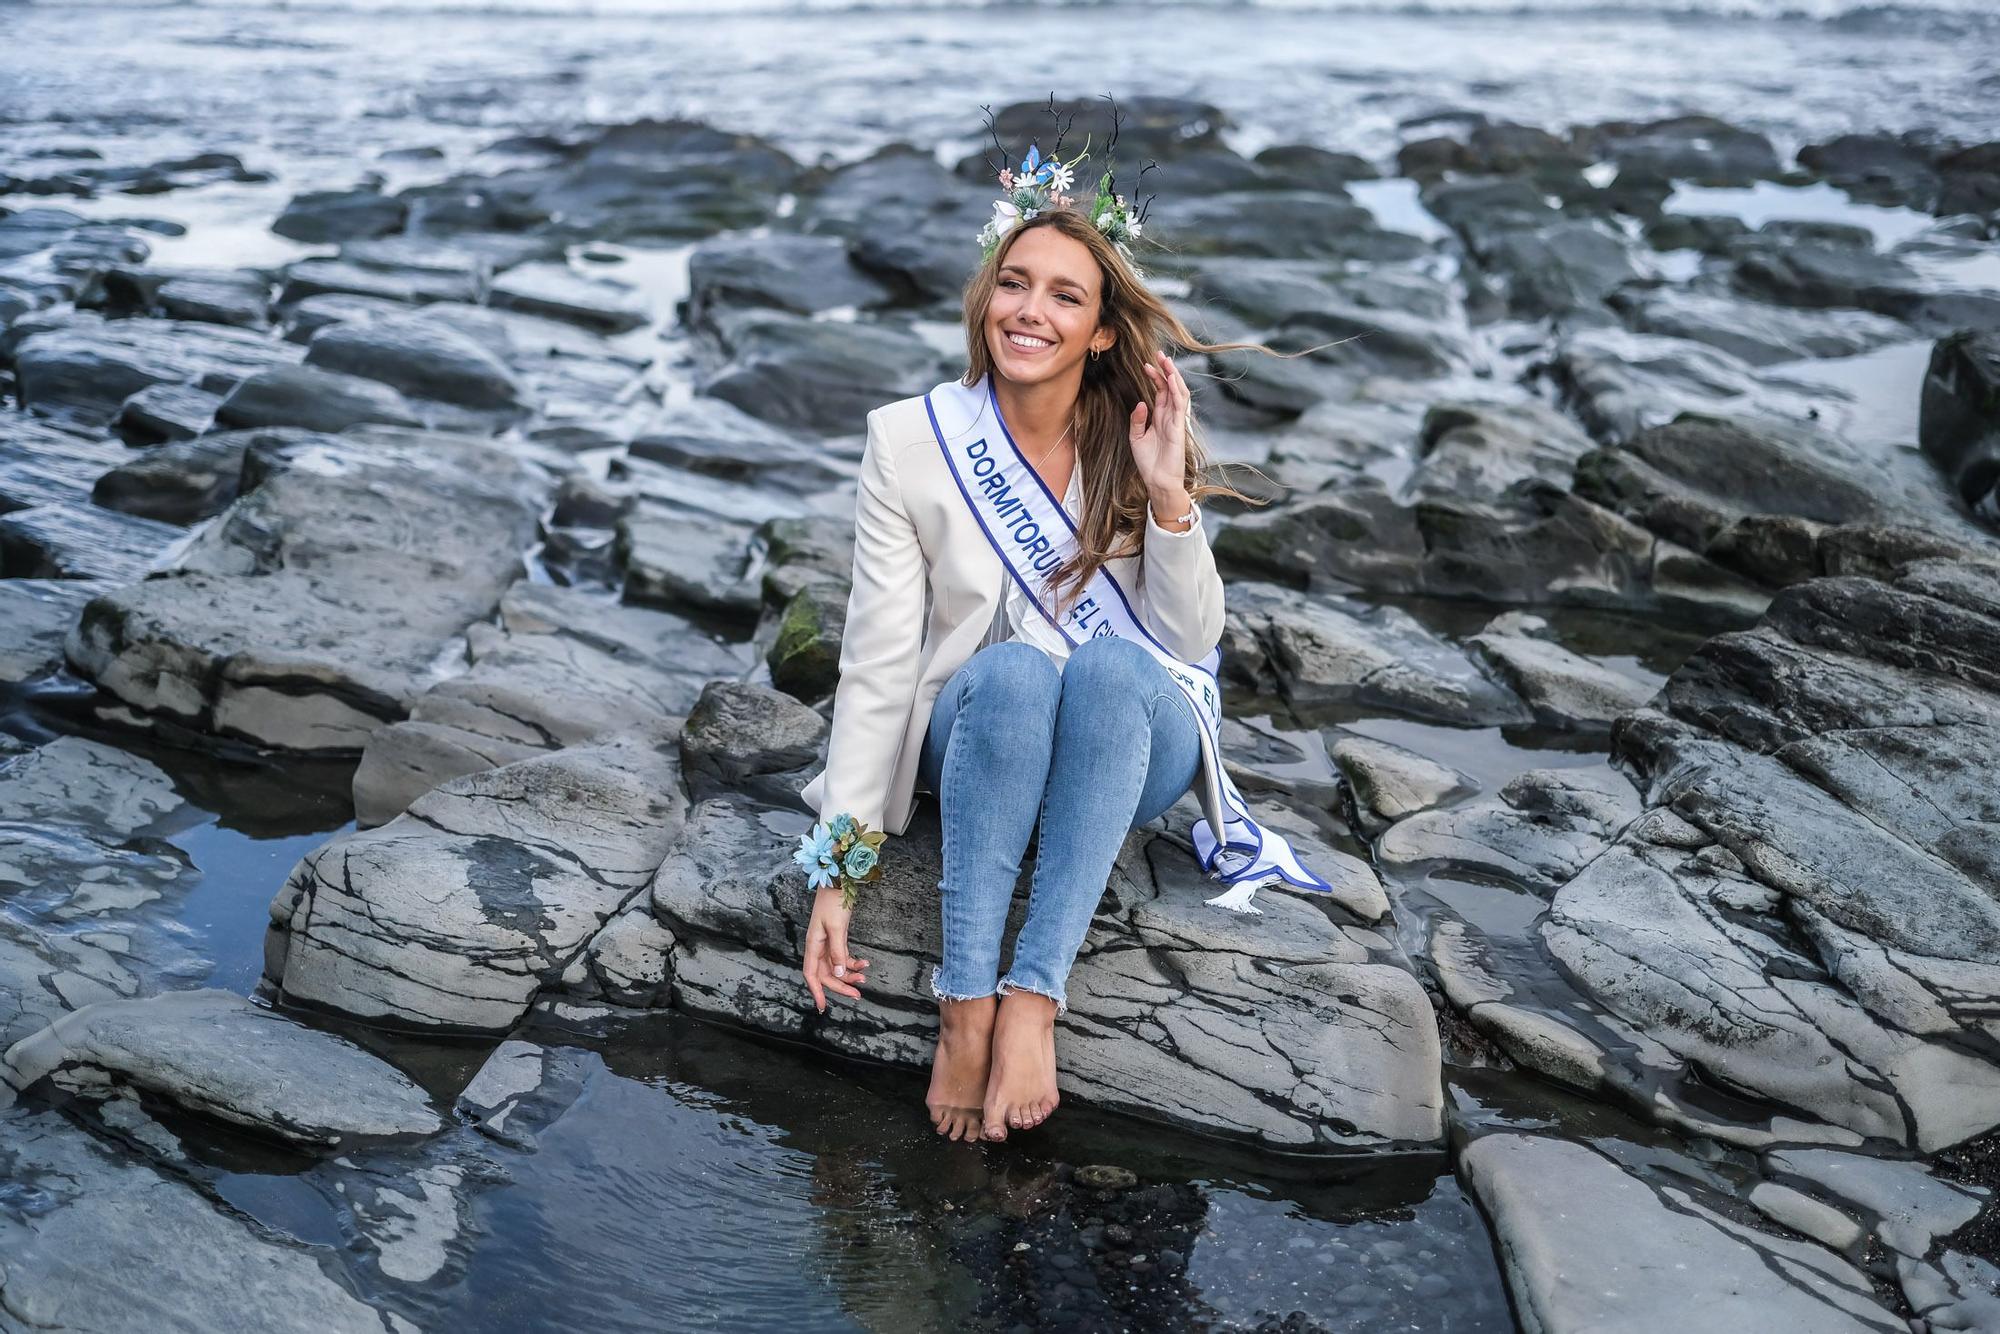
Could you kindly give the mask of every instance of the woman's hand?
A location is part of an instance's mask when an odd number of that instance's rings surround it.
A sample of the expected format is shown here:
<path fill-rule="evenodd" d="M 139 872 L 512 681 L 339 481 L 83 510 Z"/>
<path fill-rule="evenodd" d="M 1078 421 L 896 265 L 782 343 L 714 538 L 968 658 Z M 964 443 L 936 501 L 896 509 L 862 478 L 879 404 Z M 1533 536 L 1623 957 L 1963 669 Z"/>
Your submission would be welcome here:
<path fill-rule="evenodd" d="M 1173 361 L 1164 350 L 1158 353 L 1155 360 L 1142 367 L 1152 387 L 1151 398 L 1135 405 L 1129 424 L 1129 443 L 1134 462 L 1151 496 L 1160 497 L 1183 491 L 1186 478 L 1186 442 L 1191 400 L 1190 392 Z"/>
<path fill-rule="evenodd" d="M 847 945 L 847 933 L 852 910 L 842 905 L 841 889 L 836 885 L 816 891 L 804 953 L 802 971 L 817 1008 L 823 1014 L 827 1007 L 825 992 L 830 990 L 856 1000 L 860 999 L 859 985 L 864 982 L 869 960 L 851 958 Z"/>

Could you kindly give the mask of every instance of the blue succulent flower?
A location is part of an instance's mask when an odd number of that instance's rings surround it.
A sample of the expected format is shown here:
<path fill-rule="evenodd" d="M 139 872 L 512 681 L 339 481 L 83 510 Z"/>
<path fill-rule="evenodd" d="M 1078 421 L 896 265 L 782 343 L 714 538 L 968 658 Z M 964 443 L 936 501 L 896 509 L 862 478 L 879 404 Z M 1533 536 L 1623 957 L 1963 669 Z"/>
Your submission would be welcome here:
<path fill-rule="evenodd" d="M 865 878 L 877 864 L 878 856 L 876 850 L 865 843 L 858 843 L 846 852 L 844 863 L 844 869 L 847 876 L 857 879 Z"/>
<path fill-rule="evenodd" d="M 856 822 L 852 816 L 846 813 L 835 815 L 829 827 L 835 841 L 845 838 L 856 831 Z"/>
<path fill-rule="evenodd" d="M 800 836 L 800 845 L 794 854 L 794 862 L 806 870 L 810 887 L 816 890 L 833 884 L 837 878 L 838 870 L 835 860 L 834 837 L 825 824 L 815 824 L 810 831 Z"/>
<path fill-rule="evenodd" d="M 1021 166 L 1021 176 L 1029 181 L 1038 183 L 1046 181 L 1051 172 L 1052 164 L 1044 162 L 1039 152 L 1038 146 L 1031 144 Z"/>

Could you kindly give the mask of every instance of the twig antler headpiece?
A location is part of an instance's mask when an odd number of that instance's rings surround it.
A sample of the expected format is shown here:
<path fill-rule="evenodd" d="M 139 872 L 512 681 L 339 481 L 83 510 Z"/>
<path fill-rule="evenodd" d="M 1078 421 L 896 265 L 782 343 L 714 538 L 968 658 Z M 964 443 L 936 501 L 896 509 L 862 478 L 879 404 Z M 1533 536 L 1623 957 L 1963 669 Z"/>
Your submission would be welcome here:
<path fill-rule="evenodd" d="M 1077 208 L 1077 202 L 1068 192 L 1074 184 L 1076 167 L 1088 157 L 1088 138 L 1084 149 L 1065 162 L 1061 157 L 1062 144 L 1076 113 L 1059 111 L 1052 91 L 1045 109 L 1055 123 L 1054 146 L 1046 159 L 1032 141 L 1017 171 L 1006 166 L 1011 154 L 1000 140 L 991 109 L 984 106 L 990 136 L 1001 157 L 995 175 L 1005 194 L 994 201 L 993 215 L 978 234 L 983 258 L 990 258 L 1003 236 L 1017 225 L 1053 208 Z M 1144 278 L 1133 258 L 1131 243 L 1140 238 L 1153 196 L 1148 195 L 1136 213 L 1129 208 L 1124 195 L 1117 192 L 1112 163 L 1122 119 L 1113 98 L 1105 97 L 1111 103 L 1112 131 L 1104 152 L 1106 164 L 1084 215 L 1115 246 L 1137 276 Z M 1151 162 L 1139 174 L 1140 179 L 1158 165 Z M 989 154 L 988 167 L 996 165 Z"/>

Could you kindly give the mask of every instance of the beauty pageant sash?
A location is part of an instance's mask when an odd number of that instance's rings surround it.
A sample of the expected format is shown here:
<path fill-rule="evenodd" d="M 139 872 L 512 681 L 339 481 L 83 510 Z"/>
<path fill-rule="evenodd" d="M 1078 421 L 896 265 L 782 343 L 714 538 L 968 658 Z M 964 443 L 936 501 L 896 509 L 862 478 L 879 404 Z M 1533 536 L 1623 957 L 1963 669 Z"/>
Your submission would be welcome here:
<path fill-rule="evenodd" d="M 925 395 L 932 428 L 965 501 L 1017 585 L 1074 648 L 1093 636 L 1116 635 L 1145 647 L 1164 667 L 1188 699 L 1207 736 L 1224 803 L 1222 838 L 1210 826 L 1214 811 L 1195 822 L 1192 833 L 1200 869 L 1231 887 L 1206 902 L 1239 912 L 1259 912 L 1252 899 L 1258 889 L 1277 882 L 1316 892 L 1331 892 L 1332 887 L 1300 862 L 1281 834 L 1258 826 L 1220 759 L 1219 648 L 1197 664 L 1184 663 L 1165 649 L 1139 620 L 1125 591 L 1101 566 L 1061 619 L 1050 613 L 1041 593 L 1043 580 L 1069 556 L 1076 544 L 1075 528 L 1063 506 L 1024 459 L 1003 422 L 987 376 L 971 387 L 950 380 Z"/>

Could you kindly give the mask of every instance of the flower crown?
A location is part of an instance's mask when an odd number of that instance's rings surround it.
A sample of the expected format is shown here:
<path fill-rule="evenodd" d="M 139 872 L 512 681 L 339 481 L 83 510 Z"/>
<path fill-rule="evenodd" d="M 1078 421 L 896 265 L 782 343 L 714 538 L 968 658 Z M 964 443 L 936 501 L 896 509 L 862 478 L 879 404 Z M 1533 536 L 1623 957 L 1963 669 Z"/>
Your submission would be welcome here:
<path fill-rule="evenodd" d="M 1018 170 L 1001 167 L 996 176 L 1004 194 L 993 202 L 993 215 L 977 235 L 983 260 L 990 259 L 1003 237 L 1015 227 L 1053 208 L 1076 208 L 1077 200 L 1068 193 L 1075 184 L 1077 167 L 1088 158 L 1089 143 L 1067 162 L 1059 156 L 1062 138 L 1073 115 L 1065 116 L 1057 110 L 1052 93 L 1046 111 L 1057 120 L 1056 150 L 1044 159 L 1037 144 L 1031 142 Z M 1099 175 L 1092 198 L 1084 214 L 1111 243 L 1139 277 L 1144 277 L 1133 258 L 1132 243 L 1140 237 L 1151 200 L 1135 212 L 1115 186 L 1115 171 L 1108 167 Z M 1107 158 L 1117 139 L 1118 118 L 1114 101 L 1111 142 L 1106 151 Z M 992 129 L 992 115 L 988 109 L 988 125 Z"/>

